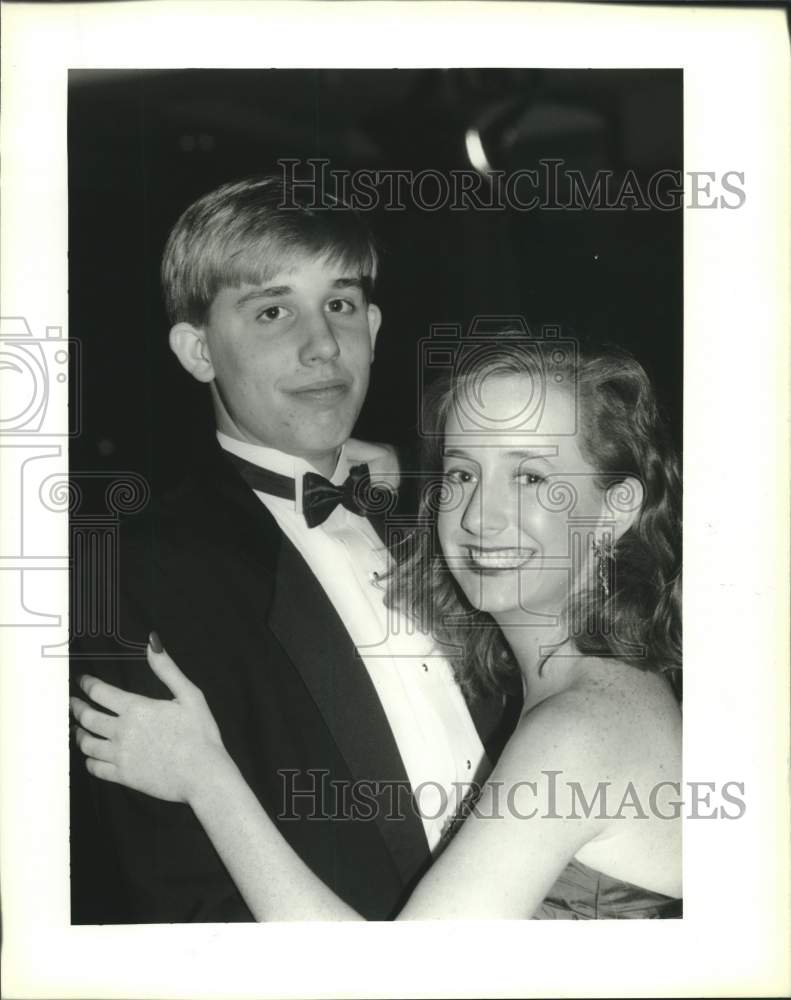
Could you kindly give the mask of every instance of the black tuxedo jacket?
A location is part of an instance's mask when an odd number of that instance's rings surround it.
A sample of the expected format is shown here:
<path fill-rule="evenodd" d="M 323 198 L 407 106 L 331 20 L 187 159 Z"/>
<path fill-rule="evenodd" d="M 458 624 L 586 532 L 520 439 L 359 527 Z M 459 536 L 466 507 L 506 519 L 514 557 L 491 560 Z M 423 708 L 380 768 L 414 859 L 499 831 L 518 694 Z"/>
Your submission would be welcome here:
<path fill-rule="evenodd" d="M 369 919 L 388 919 L 430 859 L 420 818 L 413 812 L 406 772 L 376 692 L 341 620 L 305 562 L 217 445 L 193 477 L 144 516 L 130 521 L 123 531 L 119 559 L 118 631 L 124 642 L 141 643 L 140 656 L 86 660 L 88 643 L 73 642 L 72 677 L 87 672 L 148 696 L 170 696 L 145 663 L 143 644 L 155 628 L 173 659 L 203 691 L 216 718 L 226 746 L 257 796 L 306 863 L 342 898 Z M 219 921 L 253 919 L 188 806 L 163 802 L 88 776 L 79 752 L 72 756 L 72 923 Z M 473 716 L 492 757 L 507 735 L 501 699 L 476 707 Z M 337 788 L 360 780 L 380 783 L 379 808 L 366 807 L 356 819 Z"/>

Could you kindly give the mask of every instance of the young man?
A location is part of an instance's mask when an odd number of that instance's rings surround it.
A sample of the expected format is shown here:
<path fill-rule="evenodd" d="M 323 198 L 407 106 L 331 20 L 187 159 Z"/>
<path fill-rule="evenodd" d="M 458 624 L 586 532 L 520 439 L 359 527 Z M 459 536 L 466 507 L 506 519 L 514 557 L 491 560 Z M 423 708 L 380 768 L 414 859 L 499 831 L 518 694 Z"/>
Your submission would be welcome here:
<path fill-rule="evenodd" d="M 121 548 L 120 633 L 125 640 L 143 643 L 155 628 L 173 658 L 206 694 L 232 756 L 298 853 L 331 888 L 369 919 L 386 919 L 431 856 L 458 802 L 458 789 L 488 769 L 485 744 L 500 722 L 501 703 L 481 704 L 474 724 L 446 661 L 434 655 L 426 638 L 390 627 L 380 579 L 388 569 L 378 535 L 354 501 L 365 486 L 344 450 L 365 397 L 381 313 L 371 300 L 378 255 L 358 215 L 341 206 L 308 209 L 275 177 L 225 185 L 191 205 L 177 222 L 165 250 L 161 274 L 171 320 L 170 345 L 185 371 L 210 388 L 218 434 L 193 478 L 128 529 Z M 189 809 L 88 779 L 77 759 L 72 770 L 72 922 L 224 921 L 253 919 Z M 76 649 L 74 673 L 90 672 L 139 693 L 167 695 L 141 660 L 83 664 Z M 105 862 L 100 884 L 86 874 L 97 870 L 97 851 Z"/>

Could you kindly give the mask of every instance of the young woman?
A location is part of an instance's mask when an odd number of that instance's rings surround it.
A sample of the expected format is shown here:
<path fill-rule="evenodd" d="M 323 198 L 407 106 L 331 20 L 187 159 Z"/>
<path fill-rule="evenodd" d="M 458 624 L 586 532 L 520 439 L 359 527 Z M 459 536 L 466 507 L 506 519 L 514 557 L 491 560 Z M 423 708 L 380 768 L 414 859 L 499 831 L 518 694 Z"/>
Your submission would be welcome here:
<path fill-rule="evenodd" d="M 467 694 L 522 683 L 524 712 L 487 783 L 397 918 L 633 918 L 681 916 L 680 816 L 681 726 L 677 678 L 680 674 L 680 525 L 678 469 L 647 376 L 635 359 L 614 353 L 559 360 L 549 378 L 538 368 L 531 344 L 505 338 L 430 392 L 421 524 L 396 557 L 387 599 L 402 604 L 456 656 L 457 679 Z M 230 757 L 202 694 L 178 669 L 152 633 L 148 663 L 174 695 L 172 702 L 142 698 L 86 676 L 82 689 L 111 716 L 73 698 L 80 747 L 92 775 L 192 807 L 257 920 L 360 918 L 303 864 L 250 791 Z"/>

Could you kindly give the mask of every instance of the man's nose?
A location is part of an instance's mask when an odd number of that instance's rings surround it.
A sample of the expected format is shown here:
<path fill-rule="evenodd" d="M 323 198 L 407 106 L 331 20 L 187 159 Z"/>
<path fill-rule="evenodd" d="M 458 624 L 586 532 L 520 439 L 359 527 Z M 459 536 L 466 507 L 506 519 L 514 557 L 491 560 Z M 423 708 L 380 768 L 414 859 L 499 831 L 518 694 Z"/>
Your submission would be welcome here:
<path fill-rule="evenodd" d="M 322 312 L 308 316 L 306 325 L 305 338 L 300 350 L 300 359 L 303 364 L 308 365 L 318 362 L 332 361 L 340 353 L 340 349 L 331 326 L 326 315 Z"/>
<path fill-rule="evenodd" d="M 461 527 L 471 535 L 486 537 L 498 534 L 508 525 L 507 496 L 504 484 L 484 481 L 478 484 L 469 499 L 461 520 Z"/>

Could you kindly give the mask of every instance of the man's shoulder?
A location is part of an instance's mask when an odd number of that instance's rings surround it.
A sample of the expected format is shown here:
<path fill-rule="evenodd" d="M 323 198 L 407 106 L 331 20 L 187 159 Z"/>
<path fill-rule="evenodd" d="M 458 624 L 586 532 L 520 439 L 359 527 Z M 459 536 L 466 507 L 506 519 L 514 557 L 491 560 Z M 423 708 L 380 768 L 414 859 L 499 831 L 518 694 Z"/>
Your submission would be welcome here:
<path fill-rule="evenodd" d="M 280 530 L 267 510 L 221 456 L 212 453 L 206 459 L 196 461 L 180 481 L 159 493 L 142 512 L 128 518 L 121 524 L 120 539 L 124 550 L 143 550 L 163 558 L 179 553 L 207 552 L 213 550 L 248 548 L 254 544 L 267 550 L 277 546 L 281 537 Z"/>
<path fill-rule="evenodd" d="M 145 544 L 148 539 L 155 537 L 175 541 L 192 536 L 195 522 L 206 512 L 207 499 L 199 488 L 194 475 L 190 475 L 182 481 L 158 493 L 150 500 L 145 509 L 126 518 L 121 522 L 120 529 L 122 543 L 126 545 Z"/>

